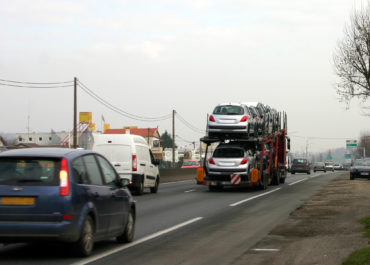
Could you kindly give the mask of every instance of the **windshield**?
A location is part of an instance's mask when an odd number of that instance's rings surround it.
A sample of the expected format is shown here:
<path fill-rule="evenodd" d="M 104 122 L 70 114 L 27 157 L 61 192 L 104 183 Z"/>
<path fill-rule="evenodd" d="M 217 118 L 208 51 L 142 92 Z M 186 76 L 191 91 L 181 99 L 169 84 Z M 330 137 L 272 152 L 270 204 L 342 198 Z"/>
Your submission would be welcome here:
<path fill-rule="evenodd" d="M 223 106 L 217 106 L 214 111 L 213 114 L 222 115 L 243 115 L 244 113 L 244 109 L 240 106 L 225 105 Z"/>
<path fill-rule="evenodd" d="M 28 158 L 24 159 L 14 158 L 2 158 L 0 161 L 0 185 L 29 185 L 36 186 L 55 185 L 59 185 L 59 179 L 57 173 L 59 171 L 60 165 L 59 161 L 46 159 L 42 159 Z"/>
<path fill-rule="evenodd" d="M 370 166 L 370 160 L 355 160 L 354 165 L 357 166 Z"/>
<path fill-rule="evenodd" d="M 244 157 L 244 153 L 243 149 L 237 148 L 219 148 L 214 151 L 213 157 L 218 158 L 239 158 Z"/>
<path fill-rule="evenodd" d="M 293 162 L 293 164 L 306 164 L 307 162 L 307 160 L 305 159 L 294 159 Z"/>

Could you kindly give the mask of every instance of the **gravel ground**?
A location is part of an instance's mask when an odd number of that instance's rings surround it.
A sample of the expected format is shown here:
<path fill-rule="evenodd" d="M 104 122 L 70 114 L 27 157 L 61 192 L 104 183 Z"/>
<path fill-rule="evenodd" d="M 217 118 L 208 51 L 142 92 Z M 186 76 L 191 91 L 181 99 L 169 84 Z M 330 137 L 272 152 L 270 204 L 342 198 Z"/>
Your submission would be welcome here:
<path fill-rule="evenodd" d="M 292 264 L 306 265 L 320 264 L 327 265 L 342 264 L 347 257 L 354 251 L 361 248 L 369 247 L 370 239 L 365 237 L 362 231 L 363 227 L 359 222 L 360 219 L 370 215 L 370 181 L 366 179 L 349 180 L 349 172 L 338 173 L 338 178 L 332 181 L 318 192 L 307 202 L 293 212 L 288 219 L 274 228 L 269 235 L 248 251 L 233 263 L 234 265 L 249 264 L 283 264 L 287 265 Z"/>

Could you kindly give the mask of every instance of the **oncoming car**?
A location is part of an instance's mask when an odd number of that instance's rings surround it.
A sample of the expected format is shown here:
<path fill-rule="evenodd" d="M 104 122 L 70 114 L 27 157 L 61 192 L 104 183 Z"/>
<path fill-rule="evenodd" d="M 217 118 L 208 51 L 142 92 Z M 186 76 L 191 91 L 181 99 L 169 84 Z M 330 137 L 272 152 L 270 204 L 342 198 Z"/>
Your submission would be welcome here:
<path fill-rule="evenodd" d="M 134 235 L 136 208 L 135 203 L 127 187 L 127 180 L 120 180 L 114 168 L 105 157 L 93 151 L 59 148 L 31 148 L 1 152 L 0 157 L 0 243 L 23 242 L 45 240 L 50 241 L 55 240 L 70 244 L 75 253 L 82 256 L 89 256 L 93 250 L 94 242 L 114 237 L 119 242 L 132 242 Z"/>

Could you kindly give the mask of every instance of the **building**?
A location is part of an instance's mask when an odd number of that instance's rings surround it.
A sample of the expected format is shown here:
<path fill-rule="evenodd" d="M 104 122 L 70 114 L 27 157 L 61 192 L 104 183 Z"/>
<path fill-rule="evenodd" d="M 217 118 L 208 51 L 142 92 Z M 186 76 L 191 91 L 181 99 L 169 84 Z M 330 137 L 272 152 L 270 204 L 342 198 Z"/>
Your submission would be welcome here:
<path fill-rule="evenodd" d="M 42 146 L 59 145 L 63 138 L 68 137 L 69 133 L 67 132 L 55 132 L 53 131 L 49 133 L 35 133 L 37 132 L 29 133 L 16 133 L 15 136 L 15 140 L 14 145 L 25 144 L 36 144 L 40 146 Z"/>
<path fill-rule="evenodd" d="M 163 160 L 163 149 L 160 144 L 160 135 L 158 131 L 158 128 L 132 128 L 128 129 L 108 129 L 104 131 L 104 134 L 132 134 L 141 136 L 145 138 L 149 145 L 155 158 L 161 160 Z"/>

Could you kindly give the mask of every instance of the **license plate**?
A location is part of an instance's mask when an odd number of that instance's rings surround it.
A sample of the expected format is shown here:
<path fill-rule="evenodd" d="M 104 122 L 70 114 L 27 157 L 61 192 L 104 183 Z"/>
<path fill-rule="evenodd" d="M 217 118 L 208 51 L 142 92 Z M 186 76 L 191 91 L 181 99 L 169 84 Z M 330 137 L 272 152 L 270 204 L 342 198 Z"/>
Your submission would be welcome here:
<path fill-rule="evenodd" d="M 304 168 L 302 167 L 297 167 L 297 169 L 302 170 Z"/>
<path fill-rule="evenodd" d="M 361 172 L 361 175 L 370 175 L 366 172 Z"/>
<path fill-rule="evenodd" d="M 35 198 L 33 197 L 2 197 L 1 200 L 1 205 L 34 205 L 35 203 Z"/>

